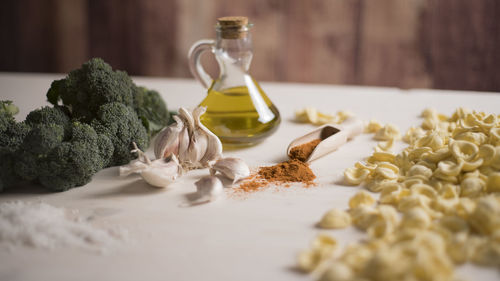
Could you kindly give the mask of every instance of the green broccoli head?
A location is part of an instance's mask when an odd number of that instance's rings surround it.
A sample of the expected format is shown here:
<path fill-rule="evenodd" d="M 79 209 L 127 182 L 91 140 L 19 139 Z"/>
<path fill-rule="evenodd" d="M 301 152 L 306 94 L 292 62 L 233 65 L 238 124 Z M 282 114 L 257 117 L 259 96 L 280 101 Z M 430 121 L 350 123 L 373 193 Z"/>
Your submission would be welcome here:
<path fill-rule="evenodd" d="M 39 181 L 42 185 L 51 190 L 56 191 L 64 191 L 74 187 L 84 185 L 89 182 L 94 174 L 105 167 L 111 159 L 113 152 L 113 145 L 110 139 L 103 135 L 99 135 L 92 127 L 86 124 L 76 122 L 71 125 L 71 138 L 53 149 L 40 163 Z"/>
<path fill-rule="evenodd" d="M 146 130 L 142 123 L 133 109 L 120 103 L 109 103 L 102 106 L 98 112 L 97 117 L 92 123 L 92 125 L 98 133 L 107 136 L 113 144 L 114 148 L 113 156 L 109 164 L 110 166 L 123 165 L 135 158 L 133 154 L 129 151 L 133 150 L 132 143 L 134 142 L 142 149 L 148 148 L 149 142 L 149 138 Z"/>
<path fill-rule="evenodd" d="M 37 181 L 49 189 L 59 191 L 86 184 L 96 172 L 105 167 L 125 164 L 136 157 L 130 153 L 133 141 L 143 150 L 147 148 L 152 135 L 168 124 L 170 117 L 165 104 L 158 92 L 136 86 L 125 72 L 115 71 L 101 59 L 95 58 L 83 64 L 81 68 L 70 72 L 65 79 L 53 81 L 46 97 L 53 107 L 45 107 L 32 111 L 23 122 L 17 123 L 13 117 L 19 110 L 9 101 L 0 101 L 0 169 L 0 190 L 8 187 L 19 181 Z"/>
<path fill-rule="evenodd" d="M 26 118 L 25 122 L 29 125 L 33 126 L 37 124 L 54 124 L 59 125 L 63 127 L 66 135 L 69 134 L 71 123 L 70 119 L 69 114 L 64 107 L 58 106 L 51 107 L 47 106 L 42 107 L 42 108 L 31 111 Z"/>
<path fill-rule="evenodd" d="M 18 113 L 18 108 L 9 101 L 0 101 L 0 147 L 5 147 L 13 149 L 17 148 L 20 145 L 30 129 L 30 128 L 26 123 L 22 122 L 18 123 L 13 116 Z"/>
<path fill-rule="evenodd" d="M 125 71 L 113 71 L 110 65 L 106 63 L 100 58 L 94 58 L 83 64 L 81 68 L 71 71 L 65 79 L 54 81 L 51 86 L 47 94 L 48 101 L 56 105 L 60 101 L 70 109 L 73 118 L 79 119 L 85 122 L 90 122 L 95 116 L 101 105 L 113 102 L 118 102 L 128 106 L 133 106 L 133 95 L 137 88 Z"/>
<path fill-rule="evenodd" d="M 134 95 L 134 108 L 137 114 L 146 128 L 150 136 L 153 136 L 163 128 L 169 124 L 170 114 L 165 103 L 157 91 L 149 90 L 144 87 L 138 87 Z"/>
<path fill-rule="evenodd" d="M 14 165 L 16 173 L 21 179 L 30 181 L 35 180 L 38 176 L 40 171 L 39 169 L 40 165 L 51 151 L 53 149 L 61 144 L 64 139 L 64 129 L 62 126 L 55 124 L 36 124 L 29 132 L 18 149 L 17 156 L 17 160 Z"/>
<path fill-rule="evenodd" d="M 19 177 L 15 174 L 14 164 L 17 158 L 13 150 L 6 147 L 0 147 L 0 191 L 2 191 L 14 185 L 19 182 Z"/>

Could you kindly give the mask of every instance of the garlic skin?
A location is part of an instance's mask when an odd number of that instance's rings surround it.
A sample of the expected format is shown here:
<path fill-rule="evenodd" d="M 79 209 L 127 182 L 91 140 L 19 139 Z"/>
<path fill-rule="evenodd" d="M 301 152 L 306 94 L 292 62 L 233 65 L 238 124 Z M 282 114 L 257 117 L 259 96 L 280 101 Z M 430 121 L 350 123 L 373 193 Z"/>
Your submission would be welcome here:
<path fill-rule="evenodd" d="M 155 155 L 157 159 L 168 157 L 174 154 L 178 159 L 180 164 L 184 170 L 188 170 L 208 167 L 210 161 L 216 160 L 222 157 L 222 144 L 218 137 L 205 127 L 200 120 L 200 116 L 205 113 L 206 107 L 198 107 L 191 111 L 181 107 L 178 116 L 174 116 L 176 123 L 162 130 L 158 135 L 155 141 Z"/>
<path fill-rule="evenodd" d="M 238 158 L 233 158 L 229 157 L 227 158 L 223 158 L 216 161 L 210 165 L 210 172 L 212 176 L 218 172 L 230 179 L 233 180 L 233 183 L 237 182 L 238 180 L 246 178 L 250 175 L 250 171 L 248 166 L 242 159 Z"/>
<path fill-rule="evenodd" d="M 198 197 L 192 204 L 196 204 L 208 202 L 212 201 L 218 198 L 221 193 L 222 193 L 223 189 L 223 185 L 220 179 L 214 176 L 204 176 L 195 183 L 197 190 L 196 195 L 197 193 Z"/>
<path fill-rule="evenodd" d="M 136 160 L 132 160 L 129 164 L 125 165 L 119 167 L 119 175 L 122 177 L 124 177 L 134 173 L 140 173 L 145 169 L 146 169 L 148 165 L 138 159 L 134 159 Z"/>

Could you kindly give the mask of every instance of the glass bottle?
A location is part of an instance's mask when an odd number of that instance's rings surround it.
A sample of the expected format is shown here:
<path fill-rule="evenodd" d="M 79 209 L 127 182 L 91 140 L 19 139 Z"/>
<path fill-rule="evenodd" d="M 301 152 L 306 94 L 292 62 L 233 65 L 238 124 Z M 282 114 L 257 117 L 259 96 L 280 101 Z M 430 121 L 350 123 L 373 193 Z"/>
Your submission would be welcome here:
<path fill-rule="evenodd" d="M 216 40 L 200 40 L 191 47 L 189 54 L 189 64 L 192 74 L 207 90 L 207 95 L 200 105 L 207 107 L 206 113 L 201 116 L 201 121 L 205 126 L 219 137 L 226 148 L 254 145 L 261 141 L 276 131 L 280 122 L 280 113 L 256 81 L 250 76 L 249 69 L 253 54 L 251 35 L 249 31 L 251 25 L 246 17 L 225 17 L 219 18 L 216 27 Z M 201 54 L 206 50 L 210 50 L 214 54 L 219 66 L 220 73 L 218 79 L 212 79 L 205 71 L 200 61 Z"/>

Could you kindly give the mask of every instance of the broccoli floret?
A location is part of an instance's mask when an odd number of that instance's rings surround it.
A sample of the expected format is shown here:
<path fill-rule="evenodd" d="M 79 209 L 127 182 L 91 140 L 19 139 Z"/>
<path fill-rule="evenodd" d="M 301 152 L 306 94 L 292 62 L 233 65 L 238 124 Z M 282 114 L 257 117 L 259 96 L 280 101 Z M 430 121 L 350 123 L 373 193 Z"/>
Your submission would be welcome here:
<path fill-rule="evenodd" d="M 51 151 L 53 149 L 61 144 L 64 139 L 64 129 L 62 126 L 55 124 L 36 124 L 29 132 L 18 149 L 17 156 L 17 160 L 14 165 L 16 173 L 21 179 L 29 181 L 34 180 L 38 177 L 40 170 L 40 165 L 46 158 Z"/>
<path fill-rule="evenodd" d="M 19 146 L 30 129 L 30 127 L 26 123 L 22 122 L 18 123 L 13 116 L 19 112 L 18 108 L 9 101 L 0 101 L 0 147 L 4 147 L 14 149 Z"/>
<path fill-rule="evenodd" d="M 138 89 L 134 95 L 134 108 L 137 114 L 146 128 L 150 136 L 153 136 L 163 128 L 167 126 L 170 118 L 170 114 L 165 103 L 157 91 L 149 90 L 144 87 L 138 87 Z"/>
<path fill-rule="evenodd" d="M 145 128 L 135 112 L 132 108 L 120 103 L 109 103 L 102 106 L 99 111 L 96 118 L 92 123 L 92 125 L 98 133 L 107 136 L 113 144 L 114 148 L 114 152 L 109 165 L 113 166 L 126 164 L 136 157 L 129 151 L 133 149 L 132 144 L 134 142 L 142 149 L 148 148 L 149 138 Z"/>
<path fill-rule="evenodd" d="M 85 122 L 90 122 L 95 116 L 101 105 L 113 102 L 118 102 L 128 106 L 133 106 L 133 96 L 137 88 L 125 71 L 113 71 L 110 65 L 106 63 L 100 58 L 94 58 L 83 64 L 81 68 L 71 71 L 65 79 L 54 81 L 51 86 L 47 94 L 48 101 L 55 105 L 61 100 L 63 104 L 68 107 L 73 117 Z"/>
<path fill-rule="evenodd" d="M 40 169 L 39 180 L 42 185 L 51 190 L 56 191 L 64 191 L 77 186 L 81 186 L 89 182 L 94 174 L 105 167 L 110 161 L 113 151 L 113 146 L 111 140 L 103 135 L 98 135 L 92 127 L 86 124 L 76 122 L 71 125 L 71 138 L 53 149 L 50 152 L 39 165 Z"/>
<path fill-rule="evenodd" d="M 56 124 L 62 126 L 64 129 L 66 137 L 69 133 L 71 122 L 69 114 L 64 107 L 58 106 L 51 107 L 47 106 L 42 107 L 42 108 L 31 111 L 26 118 L 25 122 L 29 125 L 33 126 L 37 124 Z"/>
<path fill-rule="evenodd" d="M 16 184 L 20 180 L 14 171 L 14 164 L 17 158 L 15 155 L 14 151 L 6 147 L 0 147 L 0 191 L 2 191 Z"/>

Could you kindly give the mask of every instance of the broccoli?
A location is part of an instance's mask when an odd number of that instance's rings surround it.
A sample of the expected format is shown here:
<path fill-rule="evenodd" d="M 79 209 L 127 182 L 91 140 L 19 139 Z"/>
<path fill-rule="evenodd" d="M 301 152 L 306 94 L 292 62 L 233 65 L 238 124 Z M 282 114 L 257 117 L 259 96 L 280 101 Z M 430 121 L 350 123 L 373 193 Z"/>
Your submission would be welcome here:
<path fill-rule="evenodd" d="M 135 142 L 139 148 L 144 149 L 148 147 L 149 140 L 147 132 L 137 115 L 133 109 L 120 103 L 109 103 L 102 106 L 97 114 L 97 118 L 91 124 L 99 134 L 103 134 L 111 140 L 114 146 L 114 152 L 110 164 L 112 166 L 125 164 L 135 158 L 130 152 L 133 148 L 131 142 Z"/>
<path fill-rule="evenodd" d="M 16 160 L 16 157 L 12 150 L 6 147 L 0 147 L 0 191 L 2 191 L 14 185 L 21 180 L 19 178 L 15 173 L 14 164 Z"/>
<path fill-rule="evenodd" d="M 51 150 L 60 145 L 64 139 L 64 128 L 60 125 L 48 123 L 50 124 L 38 124 L 33 127 L 25 138 L 23 142 L 16 153 L 18 157 L 17 161 L 14 164 L 15 170 L 17 174 L 21 179 L 29 181 L 37 179 L 39 175 L 40 170 L 39 168 L 42 162 L 44 161 Z"/>
<path fill-rule="evenodd" d="M 67 112 L 66 108 L 57 105 L 53 107 L 45 106 L 39 109 L 34 110 L 29 113 L 25 121 L 28 125 L 33 126 L 37 124 L 56 124 L 62 126 L 64 130 L 66 137 L 69 133 L 71 122 L 69 115 L 69 112 Z"/>
<path fill-rule="evenodd" d="M 170 113 L 167 108 L 163 100 L 157 91 L 147 89 L 143 87 L 138 87 L 138 89 L 134 96 L 134 108 L 142 122 L 144 126 L 147 130 L 150 136 L 153 136 L 163 128 L 168 125 L 170 117 Z"/>
<path fill-rule="evenodd" d="M 27 134 L 30 128 L 25 122 L 18 122 L 14 119 L 14 115 L 18 113 L 18 108 L 9 101 L 0 101 L 0 147 L 17 148 L 21 143 L 24 138 Z"/>
<path fill-rule="evenodd" d="M 125 72 L 115 71 L 101 59 L 96 58 L 84 63 L 81 68 L 70 72 L 65 79 L 53 81 L 47 93 L 47 100 L 52 104 L 30 112 L 24 122 L 16 122 L 13 116 L 19 111 L 10 101 L 0 101 L 0 186 L 0 191 L 10 187 L 21 181 L 34 181 L 53 191 L 62 191 L 88 183 L 94 174 L 106 167 L 125 164 L 135 158 L 130 151 L 134 142 L 143 150 L 148 148 L 150 137 L 169 122 L 169 113 L 158 92 L 136 86 Z"/>
<path fill-rule="evenodd" d="M 90 126 L 86 124 L 76 122 L 71 125 L 71 137 L 50 151 L 39 164 L 40 169 L 39 176 L 40 183 L 47 188 L 54 191 L 64 191 L 77 186 L 81 186 L 89 182 L 94 174 L 105 167 L 108 163 L 113 151 L 113 144 L 107 137 L 97 134 L 95 130 Z"/>
<path fill-rule="evenodd" d="M 118 102 L 128 106 L 133 106 L 133 96 L 137 88 L 125 71 L 113 71 L 110 65 L 106 63 L 100 58 L 94 58 L 83 64 L 81 68 L 71 71 L 65 79 L 54 81 L 51 86 L 47 94 L 48 101 L 56 106 L 61 99 L 63 104 L 67 106 L 71 113 L 73 118 L 79 119 L 84 122 L 89 122 L 94 118 L 101 105 L 112 102 Z"/>
<path fill-rule="evenodd" d="M 20 180 L 14 171 L 15 171 L 14 165 L 16 158 L 15 153 L 14 153 L 18 146 L 20 145 L 30 129 L 28 125 L 23 122 L 17 123 L 13 116 L 19 112 L 18 108 L 10 101 L 0 101 L 0 191 L 4 190 L 16 184 Z"/>

